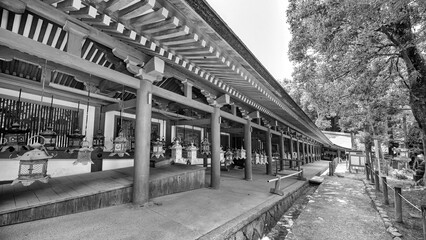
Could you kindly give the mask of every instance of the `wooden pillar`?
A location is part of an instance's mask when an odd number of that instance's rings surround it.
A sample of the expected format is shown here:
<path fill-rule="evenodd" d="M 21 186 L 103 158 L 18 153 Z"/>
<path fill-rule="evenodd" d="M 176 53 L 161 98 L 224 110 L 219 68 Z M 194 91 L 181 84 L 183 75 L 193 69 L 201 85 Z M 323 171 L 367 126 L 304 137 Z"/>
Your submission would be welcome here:
<path fill-rule="evenodd" d="M 164 61 L 156 57 L 154 57 L 147 63 L 143 69 L 137 66 L 134 59 L 121 55 L 117 51 L 117 55 L 125 61 L 127 69 L 137 77 L 140 78 L 140 85 L 137 91 L 136 106 L 136 113 L 135 142 L 137 146 L 135 149 L 134 160 L 133 194 L 133 204 L 140 205 L 149 201 L 149 181 L 150 159 L 151 126 L 152 104 L 152 90 L 153 82 L 156 81 L 161 80 L 164 72 Z"/>
<path fill-rule="evenodd" d="M 305 151 L 306 145 L 306 144 L 303 140 L 302 143 L 302 148 L 303 160 L 303 164 L 306 164 L 306 158 L 307 160 L 306 153 L 306 149 Z"/>
<path fill-rule="evenodd" d="M 231 107 L 231 111 L 232 115 L 236 116 L 237 114 L 237 108 L 235 104 L 232 104 Z"/>
<path fill-rule="evenodd" d="M 280 148 L 280 170 L 281 172 L 284 168 L 284 163 L 283 159 L 287 157 L 285 157 L 284 140 L 284 136 L 283 132 L 281 132 L 280 141 L 279 150 Z"/>
<path fill-rule="evenodd" d="M 172 141 L 171 137 L 172 129 L 172 125 L 170 120 L 166 120 L 165 122 L 166 126 L 165 128 L 166 130 L 165 135 L 165 139 L 166 143 L 171 143 Z"/>
<path fill-rule="evenodd" d="M 298 137 L 296 143 L 297 141 L 297 148 L 296 146 L 297 154 L 297 160 L 300 160 L 300 143 Z M 300 162 L 297 162 L 297 166 L 299 167 L 300 166 Z"/>
<path fill-rule="evenodd" d="M 211 132 L 212 142 L 211 165 L 211 187 L 214 189 L 219 189 L 220 187 L 220 106 L 216 105 L 214 105 L 214 110 L 211 116 Z"/>
<path fill-rule="evenodd" d="M 247 123 L 245 124 L 244 137 L 244 142 L 246 151 L 245 170 L 245 180 L 251 181 L 252 179 L 252 134 L 251 119 L 249 118 L 247 118 Z"/>
<path fill-rule="evenodd" d="M 193 83 L 192 83 L 185 79 L 185 80 L 181 82 L 184 84 L 184 93 L 185 97 L 190 98 L 188 99 L 192 99 L 192 91 Z"/>
<path fill-rule="evenodd" d="M 272 173 L 272 141 L 271 136 L 272 136 L 270 127 L 267 131 L 266 134 L 266 140 L 267 156 L 266 173 L 267 175 L 271 175 Z"/>
<path fill-rule="evenodd" d="M 308 156 L 308 163 L 311 163 L 312 161 L 312 149 L 311 148 L 312 146 L 309 142 L 307 146 Z"/>
<path fill-rule="evenodd" d="M 152 82 L 148 80 L 140 80 L 140 87 L 137 91 L 136 116 L 135 140 L 137 147 L 135 148 L 134 161 L 134 169 L 133 192 L 133 203 L 139 205 L 148 202 L 149 198 L 149 180 L 150 158 L 151 124 L 151 111 L 152 107 L 151 102 Z"/>
<path fill-rule="evenodd" d="M 293 139 L 294 138 L 290 137 L 290 151 L 291 159 L 294 159 L 293 153 L 294 151 L 294 146 Z M 291 169 L 293 167 L 293 163 L 291 160 L 289 163 L 289 168 Z"/>

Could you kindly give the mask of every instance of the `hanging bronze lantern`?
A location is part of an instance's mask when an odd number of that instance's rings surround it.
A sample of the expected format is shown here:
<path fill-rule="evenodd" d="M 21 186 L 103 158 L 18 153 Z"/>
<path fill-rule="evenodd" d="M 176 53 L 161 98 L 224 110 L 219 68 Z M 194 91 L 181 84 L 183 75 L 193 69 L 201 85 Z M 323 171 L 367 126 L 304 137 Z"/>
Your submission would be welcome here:
<path fill-rule="evenodd" d="M 104 147 L 105 135 L 104 137 L 103 133 L 101 129 L 98 129 L 97 133 L 93 138 L 93 148 L 95 149 L 99 149 L 97 148 L 103 149 Z"/>
<path fill-rule="evenodd" d="M 19 123 L 18 122 L 14 122 L 11 127 L 10 129 L 1 129 L 0 132 L 4 134 L 4 138 L 6 141 L 5 145 L 2 147 L 1 152 L 8 150 L 11 152 L 16 151 L 20 151 L 22 147 L 23 149 L 27 150 L 29 149 L 27 145 L 26 138 L 26 134 L 31 131 L 28 129 L 23 129 L 21 128 Z"/>
<path fill-rule="evenodd" d="M 188 159 L 187 164 L 189 165 L 193 163 L 193 162 L 197 160 L 197 153 L 198 149 L 194 144 L 194 142 L 190 142 L 192 143 L 185 149 L 187 152 L 187 157 Z"/>
<path fill-rule="evenodd" d="M 27 145 L 27 133 L 30 132 L 30 129 L 25 129 L 21 128 L 19 121 L 20 117 L 20 113 L 21 93 L 21 89 L 20 89 L 17 103 L 16 112 L 17 110 L 15 121 L 11 126 L 11 128 L 7 129 L 6 128 L 0 129 L 0 133 L 3 133 L 3 136 L 6 140 L 6 145 L 1 148 L 1 152 L 8 150 L 11 152 L 15 151 L 19 151 L 22 149 L 28 150 L 29 149 Z"/>
<path fill-rule="evenodd" d="M 79 150 L 81 147 L 83 139 L 86 136 L 81 134 L 80 135 L 80 131 L 77 127 L 74 132 L 73 134 L 69 134 L 67 135 L 68 141 L 68 146 L 66 152 L 70 153 L 71 154 L 75 151 Z"/>
<path fill-rule="evenodd" d="M 158 157 L 164 157 L 165 150 L 163 148 L 163 141 L 162 141 L 158 138 L 157 137 L 156 141 L 151 142 L 153 143 L 153 146 L 151 158 L 152 157 L 160 158 Z"/>
<path fill-rule="evenodd" d="M 210 148 L 210 144 L 208 140 L 208 138 L 204 138 L 204 139 L 201 143 L 201 154 L 206 155 L 210 155 L 211 153 Z"/>
<path fill-rule="evenodd" d="M 56 136 L 57 136 L 56 132 L 53 131 L 53 127 L 51 123 L 50 123 L 52 119 L 51 114 L 52 116 L 53 102 L 53 97 L 52 95 L 51 104 L 49 110 L 49 117 L 48 121 L 50 124 L 45 128 L 47 129 L 39 134 L 43 137 L 44 137 L 45 140 L 44 145 L 47 150 L 55 150 L 56 148 Z"/>
<path fill-rule="evenodd" d="M 75 165 L 79 163 L 86 165 L 89 163 L 94 164 L 91 159 L 91 154 L 93 150 L 94 149 L 90 147 L 90 143 L 86 140 L 83 140 L 82 142 L 82 146 L 79 150 L 78 148 L 78 155 L 76 160 L 73 164 Z"/>
<path fill-rule="evenodd" d="M 53 131 L 53 128 L 51 124 L 49 124 L 46 129 L 46 130 L 40 133 L 41 136 L 44 137 L 45 141 L 44 145 L 47 150 L 55 150 L 56 148 L 56 136 L 57 136 L 56 132 Z"/>
<path fill-rule="evenodd" d="M 29 185 L 36 181 L 40 181 L 44 183 L 47 183 L 50 177 L 47 173 L 47 167 L 48 159 L 54 157 L 48 153 L 43 144 L 36 142 L 29 146 L 34 149 L 25 153 L 21 156 L 19 156 L 15 159 L 20 161 L 19 166 L 18 178 L 13 181 L 12 185 L 16 184 L 20 182 L 25 186 Z M 40 135 L 36 135 L 29 139 L 30 141 L 32 138 L 39 137 L 44 138 Z"/>
<path fill-rule="evenodd" d="M 123 129 L 120 129 L 120 130 L 117 137 L 113 140 L 113 147 L 112 151 L 114 151 L 108 156 L 112 156 L 117 155 L 120 157 L 124 157 L 124 155 L 130 156 L 127 152 L 128 141 L 124 134 L 124 133 Z"/>

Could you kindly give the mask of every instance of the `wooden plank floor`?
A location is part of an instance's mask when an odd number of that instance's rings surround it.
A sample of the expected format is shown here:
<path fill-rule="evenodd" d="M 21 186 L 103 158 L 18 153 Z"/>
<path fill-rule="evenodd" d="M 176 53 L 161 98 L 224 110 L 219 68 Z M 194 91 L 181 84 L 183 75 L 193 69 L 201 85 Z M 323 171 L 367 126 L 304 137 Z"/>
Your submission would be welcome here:
<path fill-rule="evenodd" d="M 51 178 L 48 183 L 44 183 L 37 181 L 30 185 L 25 187 L 20 183 L 14 185 L 8 184 L 4 184 L 0 185 L 0 214 L 2 214 L 30 207 L 35 207 L 80 197 L 87 196 L 103 192 L 131 187 L 133 183 L 133 166 L 127 168 L 123 168 L 97 172 Z M 150 182 L 157 179 L 166 178 L 171 176 L 194 171 L 200 171 L 200 167 L 183 165 L 175 165 L 156 168 L 150 168 Z"/>
<path fill-rule="evenodd" d="M 58 177 L 50 179 L 47 184 L 37 181 L 26 187 L 19 183 L 14 185 L 8 184 L 4 184 L 0 185 L 0 214 L 21 208 L 40 205 L 48 203 L 104 191 L 131 186 L 133 180 L 132 171 L 125 170 L 119 169 L 121 170 L 112 170 L 68 176 Z"/>

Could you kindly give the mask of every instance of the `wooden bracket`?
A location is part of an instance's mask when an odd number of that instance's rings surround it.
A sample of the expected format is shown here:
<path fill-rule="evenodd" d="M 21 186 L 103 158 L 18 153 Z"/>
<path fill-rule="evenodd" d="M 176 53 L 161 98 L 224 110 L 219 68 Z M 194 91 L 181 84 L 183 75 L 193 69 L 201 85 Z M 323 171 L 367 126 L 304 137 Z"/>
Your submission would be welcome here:
<path fill-rule="evenodd" d="M 248 117 L 250 117 L 251 119 L 255 119 L 260 118 L 260 112 L 259 111 L 255 111 L 250 113 L 249 112 Z"/>

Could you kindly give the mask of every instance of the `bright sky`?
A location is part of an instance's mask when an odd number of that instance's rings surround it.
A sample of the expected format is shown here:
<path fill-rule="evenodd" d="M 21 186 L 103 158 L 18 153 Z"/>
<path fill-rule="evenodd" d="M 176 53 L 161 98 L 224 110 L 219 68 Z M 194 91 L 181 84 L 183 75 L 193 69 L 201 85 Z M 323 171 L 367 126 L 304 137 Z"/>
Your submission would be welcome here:
<path fill-rule="evenodd" d="M 288 44 L 291 38 L 288 24 L 286 22 L 286 13 L 288 0 L 206 0 L 212 7 L 234 32 L 244 43 L 270 73 L 274 76 L 276 80 L 281 80 L 284 78 L 291 78 L 292 69 L 292 65 L 287 56 L 288 48 Z"/>

